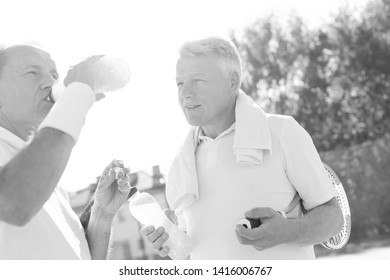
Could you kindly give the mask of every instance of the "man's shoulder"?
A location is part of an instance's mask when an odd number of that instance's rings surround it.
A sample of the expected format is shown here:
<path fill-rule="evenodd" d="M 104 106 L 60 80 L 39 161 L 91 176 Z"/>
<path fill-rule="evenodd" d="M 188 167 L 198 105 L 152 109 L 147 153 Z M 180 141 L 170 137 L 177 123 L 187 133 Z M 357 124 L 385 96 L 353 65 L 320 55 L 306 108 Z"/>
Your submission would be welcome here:
<path fill-rule="evenodd" d="M 277 122 L 277 121 L 281 122 L 286 120 L 289 119 L 293 119 L 293 117 L 289 115 L 274 114 L 270 113 L 265 113 L 266 116 L 269 121 L 273 121 Z"/>
<path fill-rule="evenodd" d="M 284 142 L 287 141 L 291 142 L 296 141 L 299 143 L 305 140 L 302 139 L 311 139 L 311 138 L 307 131 L 299 123 L 293 116 L 276 114 L 267 114 L 267 122 L 272 134 L 280 139 Z"/>
<path fill-rule="evenodd" d="M 286 124 L 288 124 L 295 121 L 293 117 L 288 115 L 274 114 L 266 113 L 267 120 L 268 124 L 272 130 L 275 130 L 279 132 L 284 128 Z"/>

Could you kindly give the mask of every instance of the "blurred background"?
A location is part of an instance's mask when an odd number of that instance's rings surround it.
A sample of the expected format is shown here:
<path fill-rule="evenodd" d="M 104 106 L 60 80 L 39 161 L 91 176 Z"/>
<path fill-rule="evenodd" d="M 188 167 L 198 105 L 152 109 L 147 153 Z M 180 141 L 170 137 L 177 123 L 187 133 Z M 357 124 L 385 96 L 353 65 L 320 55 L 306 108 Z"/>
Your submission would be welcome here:
<path fill-rule="evenodd" d="M 347 5 L 335 11 L 330 21 L 316 28 L 310 29 L 299 15 L 291 16 L 283 22 L 273 15 L 260 19 L 247 27 L 239 34 L 233 32 L 231 36 L 238 46 L 244 59 L 245 79 L 243 87 L 244 91 L 255 99 L 266 111 L 294 116 L 299 123 L 309 132 L 324 162 L 328 163 L 336 171 L 346 190 L 352 212 L 352 232 L 349 246 L 337 252 L 318 250 L 317 255 L 356 252 L 372 246 L 390 246 L 390 240 L 390 81 L 390 0 L 376 0 L 368 2 L 360 11 Z M 383 255 L 390 258 L 390 250 Z"/>
<path fill-rule="evenodd" d="M 105 53 L 124 58 L 129 62 L 132 75 L 130 83 L 123 90 L 110 94 L 91 109 L 84 129 L 60 183 L 69 190 L 73 207 L 79 214 L 88 202 L 96 186 L 96 179 L 105 166 L 114 158 L 121 159 L 133 170 L 133 184 L 142 190 L 150 192 L 159 200 L 162 207 L 166 207 L 164 192 L 166 172 L 189 128 L 177 103 L 175 77 L 176 50 L 184 40 L 213 35 L 230 37 L 237 46 L 243 59 L 244 75 L 243 90 L 249 95 L 267 112 L 291 115 L 310 133 L 323 161 L 335 170 L 344 186 L 349 200 L 352 216 L 352 232 L 349 243 L 342 250 L 330 251 L 316 246 L 316 253 L 319 258 L 370 259 L 390 259 L 390 0 L 310 1 L 297 0 L 251 1 L 118 1 L 1 1 L 0 42 L 6 44 L 31 42 L 52 53 L 63 79 L 69 66 L 92 54 Z M 153 250 L 138 234 L 139 226 L 124 206 L 117 217 L 113 233 L 114 239 L 113 259 L 154 259 L 158 257 Z"/>

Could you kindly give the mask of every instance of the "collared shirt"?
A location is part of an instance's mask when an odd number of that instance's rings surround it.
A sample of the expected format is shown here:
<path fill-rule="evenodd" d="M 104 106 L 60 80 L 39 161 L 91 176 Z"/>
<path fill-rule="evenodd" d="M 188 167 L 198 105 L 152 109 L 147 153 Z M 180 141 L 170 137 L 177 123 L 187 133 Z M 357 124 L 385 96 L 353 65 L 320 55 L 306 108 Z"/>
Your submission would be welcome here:
<path fill-rule="evenodd" d="M 214 139 L 210 137 L 206 136 L 202 128 L 199 128 L 199 132 L 197 140 L 198 145 L 203 141 L 214 141 L 219 139 L 232 132 L 235 128 L 235 124 L 234 122 L 231 126 L 220 134 Z"/>
<path fill-rule="evenodd" d="M 19 227 L 0 221 L 0 259 L 59 259 L 63 260 L 68 259 L 91 259 L 87 242 L 80 222 L 75 212 L 71 209 L 67 192 L 58 186 L 43 207 L 25 226 Z M 19 152 L 26 144 L 24 141 L 4 128 L 0 127 L 0 166 L 3 166 Z"/>
<path fill-rule="evenodd" d="M 194 249 L 191 254 L 191 259 L 315 259 L 313 246 L 300 246 L 292 244 L 282 244 L 273 248 L 262 251 L 258 251 L 251 246 L 240 244 L 235 234 L 236 222 L 244 217 L 245 212 L 256 207 L 270 207 L 277 211 L 283 211 L 289 205 L 298 190 L 301 196 L 306 209 L 311 209 L 328 201 L 334 197 L 334 191 L 324 171 L 317 152 L 309 135 L 293 118 L 275 115 L 267 115 L 272 141 L 272 157 L 267 161 L 257 166 L 237 163 L 233 148 L 235 129 L 234 124 L 214 139 L 204 136 L 200 131 L 199 138 L 199 144 L 196 151 L 196 167 L 199 186 L 199 199 L 189 207 L 183 210 L 180 220 L 185 221 L 187 233 L 194 243 Z M 299 217 L 303 214 L 298 208 L 289 215 L 293 217 Z"/>

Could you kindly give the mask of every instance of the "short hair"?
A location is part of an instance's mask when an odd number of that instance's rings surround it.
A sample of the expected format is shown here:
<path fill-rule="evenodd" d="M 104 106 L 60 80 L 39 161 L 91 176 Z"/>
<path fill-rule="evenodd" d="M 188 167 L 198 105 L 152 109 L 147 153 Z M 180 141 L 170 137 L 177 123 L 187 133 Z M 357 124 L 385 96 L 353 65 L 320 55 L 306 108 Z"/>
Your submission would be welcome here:
<path fill-rule="evenodd" d="M 0 45 L 0 77 L 1 79 L 3 69 L 5 64 L 6 64 L 8 56 L 8 51 L 14 48 L 27 47 L 29 47 L 39 51 L 43 53 L 49 57 L 50 60 L 51 58 L 51 57 L 49 53 L 31 44 L 19 44 L 15 45 L 12 45 L 8 46 Z"/>
<path fill-rule="evenodd" d="M 203 39 L 185 42 L 179 49 L 179 56 L 205 56 L 212 55 L 218 58 L 222 63 L 222 75 L 227 79 L 232 72 L 236 72 L 238 76 L 239 80 L 239 86 L 241 86 L 242 74 L 242 65 L 240 56 L 236 47 L 230 40 L 224 38 L 218 37 L 209 37 Z"/>

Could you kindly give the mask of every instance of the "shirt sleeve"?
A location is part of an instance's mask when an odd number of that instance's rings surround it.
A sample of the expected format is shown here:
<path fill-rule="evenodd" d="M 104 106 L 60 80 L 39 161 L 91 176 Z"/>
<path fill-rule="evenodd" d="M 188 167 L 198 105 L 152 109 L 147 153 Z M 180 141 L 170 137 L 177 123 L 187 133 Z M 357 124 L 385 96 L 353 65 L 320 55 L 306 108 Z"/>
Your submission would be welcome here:
<path fill-rule="evenodd" d="M 62 187 L 59 185 L 57 185 L 56 188 L 62 196 L 67 202 L 70 202 L 69 195 L 67 191 Z"/>
<path fill-rule="evenodd" d="M 184 215 L 182 210 L 180 214 L 175 213 L 177 217 L 178 227 L 181 230 L 185 232 L 187 232 L 186 219 L 185 221 Z"/>
<path fill-rule="evenodd" d="M 282 129 L 281 137 L 281 141 L 285 163 L 285 168 L 288 178 L 299 194 L 303 202 L 305 209 L 309 210 L 327 202 L 334 197 L 336 193 L 325 170 L 319 155 L 310 136 L 305 129 L 301 126 L 292 118 L 287 118 Z"/>

